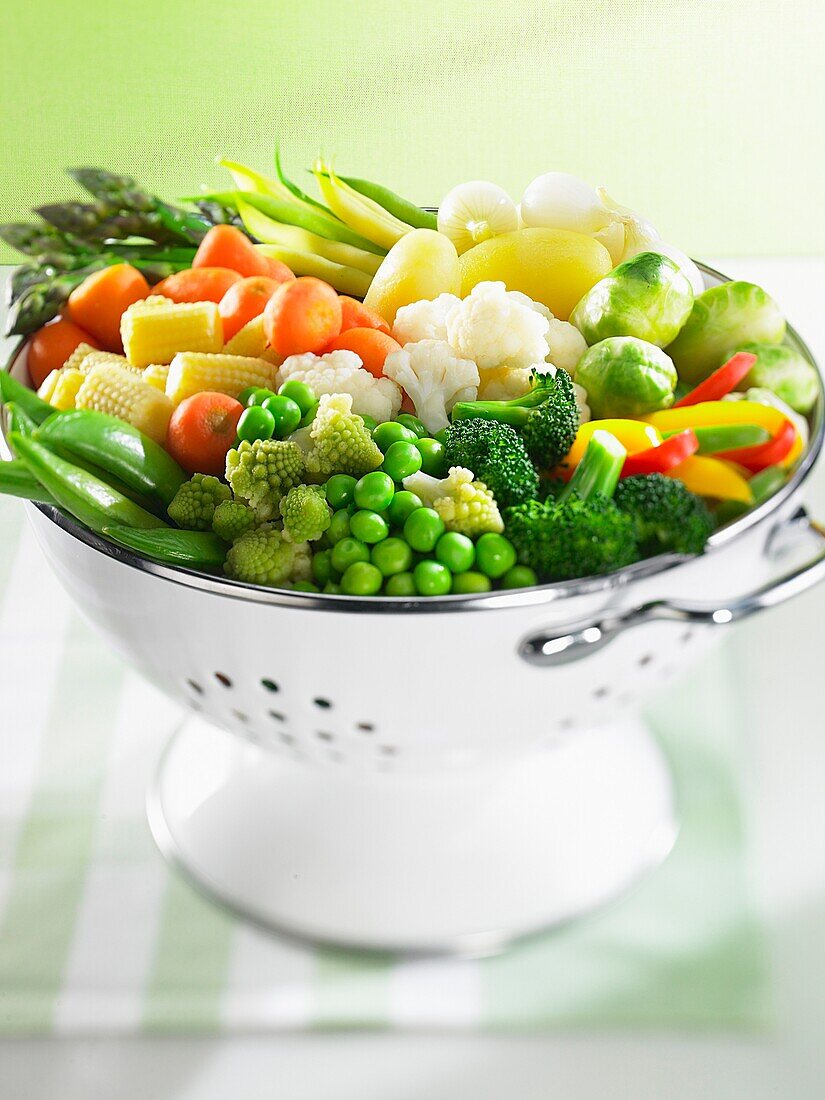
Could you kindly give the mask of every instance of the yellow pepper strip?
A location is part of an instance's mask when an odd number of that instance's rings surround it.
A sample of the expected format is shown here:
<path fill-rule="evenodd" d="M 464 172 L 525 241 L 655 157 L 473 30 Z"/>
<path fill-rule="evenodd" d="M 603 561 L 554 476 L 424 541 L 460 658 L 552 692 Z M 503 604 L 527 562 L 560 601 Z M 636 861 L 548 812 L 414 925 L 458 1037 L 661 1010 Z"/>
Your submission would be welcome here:
<path fill-rule="evenodd" d="M 611 434 L 622 444 L 630 455 L 644 451 L 661 443 L 662 437 L 659 431 L 644 421 L 628 419 L 605 419 L 589 421 L 581 426 L 571 449 L 561 465 L 564 470 L 578 465 L 595 431 L 602 430 Z"/>
<path fill-rule="evenodd" d="M 747 504 L 753 503 L 753 495 L 747 480 L 736 469 L 733 464 L 709 457 L 693 455 L 664 475 L 682 480 L 688 490 L 698 495 L 723 500 L 732 500 Z"/>
<path fill-rule="evenodd" d="M 747 400 L 740 401 L 713 401 L 700 403 L 696 405 L 654 412 L 643 419 L 661 432 L 679 431 L 688 428 L 744 423 L 762 426 L 773 436 L 778 432 L 786 418 L 779 410 L 770 406 Z"/>
<path fill-rule="evenodd" d="M 797 431 L 794 443 L 786 458 L 779 463 L 779 466 L 784 469 L 789 469 L 794 466 L 800 457 L 804 449 L 804 443 L 798 431 Z"/>

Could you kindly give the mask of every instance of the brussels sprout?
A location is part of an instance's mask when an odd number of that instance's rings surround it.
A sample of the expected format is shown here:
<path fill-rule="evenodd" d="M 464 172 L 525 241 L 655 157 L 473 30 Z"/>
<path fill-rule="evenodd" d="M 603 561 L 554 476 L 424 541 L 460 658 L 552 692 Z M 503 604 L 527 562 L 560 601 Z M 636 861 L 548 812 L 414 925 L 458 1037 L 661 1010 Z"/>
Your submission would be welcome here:
<path fill-rule="evenodd" d="M 661 347 L 673 342 L 691 312 L 695 296 L 690 282 L 671 259 L 657 252 L 649 251 L 640 253 L 617 267 L 593 286 L 578 303 L 569 319 L 581 332 L 589 345 L 614 336 L 633 336 Z"/>
<path fill-rule="evenodd" d="M 724 362 L 729 349 L 747 341 L 780 345 L 785 335 L 785 322 L 775 301 L 760 287 L 744 281 L 732 281 L 710 288 L 696 297 L 692 311 L 679 334 L 667 350 L 676 365 L 680 378 L 696 386 Z"/>
<path fill-rule="evenodd" d="M 667 408 L 673 403 L 677 372 L 669 356 L 654 344 L 632 337 L 609 337 L 592 346 L 579 361 L 576 372 L 576 382 L 585 388 L 593 419 L 634 417 Z"/>
<path fill-rule="evenodd" d="M 770 390 L 798 413 L 807 414 L 814 405 L 820 386 L 819 375 L 815 367 L 796 350 L 785 345 L 754 343 L 739 344 L 735 351 L 748 352 L 757 356 L 757 361 L 738 389 L 754 387 Z"/>

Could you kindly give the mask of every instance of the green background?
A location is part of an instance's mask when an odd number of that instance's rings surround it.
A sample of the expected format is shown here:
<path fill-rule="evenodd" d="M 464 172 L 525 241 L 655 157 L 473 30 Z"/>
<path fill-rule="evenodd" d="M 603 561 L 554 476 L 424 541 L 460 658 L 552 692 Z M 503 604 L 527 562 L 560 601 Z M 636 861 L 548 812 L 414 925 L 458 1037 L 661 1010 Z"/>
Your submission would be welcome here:
<path fill-rule="evenodd" d="M 167 197 L 224 182 L 213 160 L 220 152 L 268 169 L 276 138 L 294 175 L 320 147 L 342 171 L 379 179 L 422 203 L 436 203 L 452 184 L 470 178 L 490 178 L 508 188 L 517 200 L 532 176 L 559 167 L 604 184 L 620 200 L 645 212 L 668 239 L 697 255 L 824 253 L 822 104 L 825 100 L 825 7 L 820 0 L 662 0 L 597 0 L 509 3 L 504 0 L 449 0 L 442 2 L 347 0 L 147 0 L 135 5 L 90 0 L 10 0 L 0 14 L 3 171 L 0 175 L 0 220 L 19 220 L 34 203 L 67 198 L 76 192 L 60 175 L 64 165 L 95 164 L 130 173 Z"/>

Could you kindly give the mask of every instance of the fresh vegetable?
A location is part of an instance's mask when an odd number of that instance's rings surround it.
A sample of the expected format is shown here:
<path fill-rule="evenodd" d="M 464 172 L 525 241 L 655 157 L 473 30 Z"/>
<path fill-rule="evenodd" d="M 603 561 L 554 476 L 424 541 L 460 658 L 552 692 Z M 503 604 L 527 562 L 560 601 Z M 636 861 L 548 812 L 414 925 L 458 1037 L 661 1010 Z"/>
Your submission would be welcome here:
<path fill-rule="evenodd" d="M 383 369 L 385 360 L 390 353 L 402 350 L 401 346 L 391 336 L 374 328 L 352 328 L 340 333 L 330 341 L 325 350 L 327 353 L 344 350 L 353 352 L 360 358 L 364 367 L 377 378 L 381 378 L 384 373 Z"/>
<path fill-rule="evenodd" d="M 590 235 L 605 228 L 612 219 L 595 189 L 577 177 L 567 173 L 554 171 L 538 177 L 529 184 L 523 195 L 521 203 L 521 216 L 524 226 L 557 229 Z"/>
<path fill-rule="evenodd" d="M 449 239 L 435 231 L 427 229 L 418 229 L 407 232 L 388 253 L 372 280 L 364 299 L 364 306 L 382 316 L 391 327 L 400 308 L 425 299 L 433 299 L 442 294 L 458 295 L 461 287 L 461 277 L 457 252 Z"/>
<path fill-rule="evenodd" d="M 352 399 L 352 410 L 360 415 L 369 415 L 379 422 L 390 420 L 399 410 L 401 403 L 401 392 L 390 374 L 386 377 L 377 377 L 363 367 L 361 358 L 354 351 L 341 350 L 324 353 L 320 356 L 310 353 L 288 356 L 277 371 L 277 380 L 281 388 L 290 382 L 305 384 L 318 398 L 326 394 L 349 394 Z"/>
<path fill-rule="evenodd" d="M 680 408 L 673 408 L 652 413 L 645 418 L 647 422 L 661 432 L 677 431 L 686 428 L 693 428 L 734 424 L 749 424 L 763 427 L 773 435 L 778 431 L 786 417 L 776 408 L 751 400 L 722 400 L 704 402 L 698 405 Z"/>
<path fill-rule="evenodd" d="M 121 318 L 126 309 L 134 303 L 147 297 L 150 293 L 149 284 L 141 272 L 126 263 L 107 267 L 88 276 L 69 296 L 68 305 L 71 319 L 103 346 L 111 350 L 118 350 L 121 346 Z"/>
<path fill-rule="evenodd" d="M 44 326 L 33 335 L 28 343 L 26 363 L 33 386 L 37 390 L 52 370 L 61 368 L 80 345 L 86 345 L 96 348 L 100 346 L 90 334 L 71 321 L 61 319 Z"/>
<path fill-rule="evenodd" d="M 391 331 L 389 326 L 380 314 L 368 308 L 363 303 L 345 295 L 340 295 L 342 314 L 341 332 L 356 328 L 373 328 L 390 335 Z"/>
<path fill-rule="evenodd" d="M 559 370 L 554 375 L 533 373 L 531 389 L 521 397 L 508 401 L 490 401 L 460 402 L 453 407 L 452 414 L 453 421 L 477 418 L 493 420 L 510 425 L 518 430 L 529 455 L 538 466 L 549 468 L 561 462 L 569 452 L 577 435 L 578 415 L 572 383 L 566 372 Z"/>
<path fill-rule="evenodd" d="M 224 354 L 178 352 L 172 360 L 168 374 L 166 392 L 173 404 L 178 405 L 186 398 L 206 390 L 223 393 L 234 397 L 250 386 L 272 387 L 276 372 L 272 364 L 261 358 L 253 358 Z"/>
<path fill-rule="evenodd" d="M 344 473 L 359 478 L 382 464 L 383 456 L 373 440 L 369 430 L 361 418 L 352 412 L 353 398 L 348 394 L 325 394 L 320 397 L 318 411 L 313 422 L 311 432 L 311 445 L 306 462 L 307 471 L 313 480 L 323 481 L 335 473 Z"/>
<path fill-rule="evenodd" d="M 650 425 L 638 420 L 615 418 L 589 421 L 579 427 L 575 440 L 561 466 L 565 471 L 575 468 L 581 460 L 594 432 L 598 430 L 606 431 L 617 438 L 631 455 L 658 445 L 662 440 L 661 434 Z"/>
<path fill-rule="evenodd" d="M 421 471 L 403 479 L 404 489 L 414 494 L 418 499 L 437 513 L 448 531 L 475 538 L 486 532 L 502 533 L 504 527 L 498 505 L 493 494 L 483 482 L 476 480 L 472 471 L 454 465 L 446 478 L 439 479 Z"/>
<path fill-rule="evenodd" d="M 93 410 L 125 420 L 157 443 L 163 443 L 174 407 L 168 396 L 116 364 L 102 364 L 93 367 L 85 377 L 76 395 L 75 408 Z"/>
<path fill-rule="evenodd" d="M 623 478 L 638 475 L 661 474 L 679 465 L 692 455 L 698 452 L 700 447 L 696 432 L 691 429 L 683 429 L 651 448 L 628 456 L 625 460 L 622 474 Z"/>
<path fill-rule="evenodd" d="M 34 420 L 22 409 L 13 403 L 6 405 L 6 412 L 9 432 L 15 432 L 26 437 L 32 437 L 35 433 L 38 427 Z"/>
<path fill-rule="evenodd" d="M 229 341 L 252 320 L 262 314 L 269 300 L 281 284 L 268 276 L 253 276 L 244 278 L 230 286 L 219 303 L 219 312 L 221 317 L 223 337 L 225 341 Z"/>
<path fill-rule="evenodd" d="M 663 476 L 659 473 L 652 473 L 647 476 L 635 476 L 623 478 L 615 489 L 614 501 L 617 507 L 633 520 L 637 538 L 643 557 L 667 551 L 685 554 L 700 554 L 715 526 L 711 514 L 700 497 L 690 492 L 682 482 Z"/>
<path fill-rule="evenodd" d="M 9 440 L 15 452 L 25 463 L 29 470 L 60 506 L 93 531 L 101 532 L 106 525 L 121 524 L 131 527 L 148 528 L 165 527 L 162 521 L 123 495 L 100 478 L 58 456 L 37 441 L 12 433 Z"/>
<path fill-rule="evenodd" d="M 311 542 L 319 540 L 329 527 L 332 513 L 326 502 L 324 489 L 320 486 L 298 485 L 289 490 L 280 501 L 279 509 L 283 522 L 284 534 L 292 543 Z"/>
<path fill-rule="evenodd" d="M 330 210 L 346 225 L 363 237 L 386 249 L 391 249 L 403 236 L 411 231 L 411 227 L 394 216 L 372 199 L 355 190 L 337 176 L 331 166 L 318 159 L 314 171 L 321 194 Z"/>
<path fill-rule="evenodd" d="M 396 482 L 401 482 L 405 478 L 417 473 L 423 467 L 423 454 L 416 444 L 403 441 L 398 441 L 390 445 L 385 453 L 382 468 Z"/>
<path fill-rule="evenodd" d="M 667 348 L 681 378 L 695 385 L 702 381 L 720 365 L 731 349 L 749 341 L 767 344 L 781 344 L 787 325 L 775 301 L 761 288 L 748 282 L 733 281 L 709 288 L 696 298 L 691 313 L 675 341 Z"/>
<path fill-rule="evenodd" d="M 0 461 L 0 494 L 13 496 L 37 502 L 56 505 L 55 499 L 49 491 L 43 487 L 36 477 L 32 474 L 24 461 L 20 460 Z"/>
<path fill-rule="evenodd" d="M 169 276 L 151 288 L 152 295 L 165 297 L 177 303 L 212 302 L 219 303 L 231 286 L 242 278 L 238 272 L 225 267 L 199 267 L 181 271 Z"/>
<path fill-rule="evenodd" d="M 462 573 L 472 568 L 476 557 L 476 548 L 471 538 L 458 532 L 449 530 L 439 538 L 435 548 L 435 559 L 449 569 L 452 575 Z"/>
<path fill-rule="evenodd" d="M 226 461 L 226 478 L 236 498 L 249 504 L 255 510 L 257 520 L 268 521 L 277 515 L 281 498 L 292 488 L 301 483 L 305 472 L 305 463 L 302 450 L 292 441 L 260 440 L 253 442 L 241 440 L 236 447 L 229 450 Z"/>
<path fill-rule="evenodd" d="M 172 565 L 200 569 L 220 569 L 227 557 L 227 544 L 212 531 L 199 531 L 177 530 L 173 528 L 160 528 L 152 530 L 143 530 L 132 527 L 111 524 L 103 527 L 102 532 L 107 538 L 152 560 Z"/>
<path fill-rule="evenodd" d="M 212 520 L 212 528 L 216 535 L 226 542 L 231 542 L 240 537 L 257 524 L 255 511 L 242 501 L 234 500 L 222 500 L 215 508 Z"/>
<path fill-rule="evenodd" d="M 178 351 L 216 353 L 221 350 L 224 342 L 222 325 L 218 306 L 210 302 L 175 303 L 159 295 L 153 295 L 125 310 L 121 324 L 121 330 L 124 352 L 130 364 L 138 367 L 171 363 Z"/>
<path fill-rule="evenodd" d="M 675 478 L 683 482 L 689 491 L 699 496 L 722 500 L 735 500 L 747 504 L 752 502 L 753 496 L 747 480 L 731 465 L 716 458 L 694 455 L 679 465 L 667 471 L 665 476 Z"/>
<path fill-rule="evenodd" d="M 580 360 L 576 369 L 576 381 L 586 390 L 588 402 L 596 419 L 638 416 L 669 407 L 673 402 L 677 374 L 673 363 L 667 354 L 654 344 L 629 336 L 618 336 L 605 339 L 592 346 Z"/>
<path fill-rule="evenodd" d="M 237 400 L 222 393 L 203 391 L 182 400 L 173 413 L 167 429 L 166 444 L 169 453 L 184 470 L 191 474 L 199 472 L 220 476 L 224 473 L 227 452 L 234 443 L 238 422 L 244 408 Z"/>
<path fill-rule="evenodd" d="M 82 460 L 114 476 L 135 492 L 157 500 L 165 506 L 169 504 L 186 478 L 185 472 L 165 448 L 123 419 L 96 411 L 82 409 L 53 414 L 34 432 L 37 442 L 71 460 Z"/>
<path fill-rule="evenodd" d="M 269 343 L 278 355 L 285 358 L 289 356 L 308 352 L 320 353 L 341 330 L 341 306 L 337 294 L 328 284 L 312 277 L 302 277 L 281 285 L 270 299 L 264 312 L 264 327 Z"/>
<path fill-rule="evenodd" d="M 395 218 L 414 228 L 422 228 L 437 229 L 436 215 L 408 201 L 382 185 L 364 179 L 341 175 L 339 179 L 360 194 L 376 203 Z"/>
<path fill-rule="evenodd" d="M 373 275 L 380 265 L 382 256 L 346 243 L 330 240 L 306 229 L 274 220 L 250 204 L 239 199 L 236 205 L 246 229 L 256 239 L 266 245 L 272 245 L 292 253 L 303 254 L 338 265 L 354 269 L 368 275 Z M 258 254 L 266 260 L 273 255 L 265 249 L 258 249 Z"/>
<path fill-rule="evenodd" d="M 472 181 L 453 188 L 444 198 L 439 206 L 437 222 L 438 230 L 453 241 L 459 256 L 475 245 L 499 235 L 517 230 L 519 226 L 519 215 L 515 204 L 503 189 L 496 185 L 485 181 Z"/>
<path fill-rule="evenodd" d="M 257 251 L 247 235 L 232 225 L 217 225 L 210 229 L 202 240 L 192 261 L 192 268 L 227 269 L 235 272 L 242 277 L 268 277 L 270 272 L 267 262 Z"/>
<path fill-rule="evenodd" d="M 168 507 L 168 515 L 178 527 L 190 530 L 205 531 L 211 530 L 215 509 L 220 503 L 230 500 L 231 494 L 229 487 L 214 476 L 197 473 L 180 486 Z"/>
<path fill-rule="evenodd" d="M 4 370 L 0 370 L 0 401 L 4 404 L 14 403 L 18 408 L 24 412 L 37 424 L 41 423 L 49 416 L 56 411 L 54 407 L 37 396 L 33 391 Z"/>
<path fill-rule="evenodd" d="M 585 501 L 597 493 L 608 499 L 613 496 L 627 458 L 627 451 L 615 436 L 601 429 L 593 432 L 583 457 L 569 482 L 559 495 L 559 501 L 577 498 Z"/>
<path fill-rule="evenodd" d="M 694 297 L 692 286 L 673 261 L 656 252 L 644 252 L 621 264 L 592 287 L 579 302 L 571 314 L 571 323 L 579 329 L 588 344 L 592 345 L 609 337 L 631 336 L 663 348 L 672 342 L 691 313 Z"/>
<path fill-rule="evenodd" d="M 676 402 L 674 407 L 679 408 L 695 405 L 707 401 L 719 400 L 738 387 L 740 382 L 748 375 L 756 361 L 756 356 L 745 352 L 741 352 L 734 355 L 697 386 Z"/>
<path fill-rule="evenodd" d="M 440 340 L 421 340 L 389 353 L 383 364 L 384 375 L 395 382 L 412 398 L 417 412 L 427 431 L 434 433 L 449 425 L 449 413 L 458 402 L 476 397 L 480 374 L 474 362 L 457 356 L 450 345 Z"/>
<path fill-rule="evenodd" d="M 287 267 L 297 276 L 317 278 L 341 293 L 363 296 L 368 292 L 373 277 L 362 269 L 333 261 L 315 252 L 309 252 L 288 247 L 278 244 L 263 244 L 258 246 L 260 252 L 270 260 Z"/>
<path fill-rule="evenodd" d="M 495 421 L 473 419 L 454 422 L 448 429 L 445 444 L 445 458 L 449 467 L 459 466 L 469 470 L 490 489 L 499 506 L 507 508 L 535 498 L 538 491 L 538 475 L 521 440 L 513 428 Z"/>
<path fill-rule="evenodd" d="M 734 451 L 768 442 L 771 437 L 766 429 L 757 425 L 741 424 L 730 424 L 692 429 L 685 429 L 681 432 L 664 433 L 666 438 L 690 432 L 696 437 L 698 448 L 696 453 L 713 455 L 728 451 Z"/>
<path fill-rule="evenodd" d="M 761 444 L 720 453 L 716 457 L 732 461 L 754 473 L 759 472 L 769 467 L 781 464 L 791 452 L 797 439 L 797 430 L 793 423 L 787 418 L 771 439 Z"/>
<path fill-rule="evenodd" d="M 57 410 L 70 410 L 76 408 L 78 395 L 86 377 L 83 371 L 79 369 L 64 368 L 50 373 L 38 394 L 47 399 Z"/>
<path fill-rule="evenodd" d="M 225 572 L 230 578 L 251 584 L 281 586 L 287 583 L 309 579 L 311 575 L 311 555 L 307 544 L 288 541 L 284 535 L 274 524 L 267 523 L 246 533 L 234 542 L 226 555 Z"/>
<path fill-rule="evenodd" d="M 268 342 L 264 328 L 264 318 L 262 313 L 248 322 L 230 339 L 226 342 L 221 350 L 227 354 L 240 355 L 245 357 L 260 358 L 267 354 Z"/>
<path fill-rule="evenodd" d="M 817 369 L 794 348 L 782 344 L 748 343 L 739 347 L 737 355 L 750 354 L 755 357 L 751 370 L 732 388 L 763 388 L 773 392 L 796 412 L 804 415 L 810 412 L 816 400 L 820 384 Z"/>
<path fill-rule="evenodd" d="M 508 290 L 522 292 L 532 300 L 544 304 L 556 317 L 566 320 L 577 303 L 594 284 L 611 270 L 613 264 L 607 249 L 590 237 L 562 229 L 528 228 L 501 235 L 477 245 L 460 257 L 461 293 L 464 297 L 480 282 L 503 281 Z M 442 285 L 438 292 L 452 289 Z M 435 297 L 432 293 L 416 297 Z"/>

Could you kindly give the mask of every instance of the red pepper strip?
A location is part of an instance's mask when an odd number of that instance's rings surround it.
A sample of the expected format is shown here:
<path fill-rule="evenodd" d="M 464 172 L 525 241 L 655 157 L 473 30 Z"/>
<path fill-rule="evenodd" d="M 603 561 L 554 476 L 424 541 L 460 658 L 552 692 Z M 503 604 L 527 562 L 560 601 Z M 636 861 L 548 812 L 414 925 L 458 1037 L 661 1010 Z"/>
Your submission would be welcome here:
<path fill-rule="evenodd" d="M 690 428 L 669 437 L 658 445 L 632 455 L 628 455 L 623 465 L 621 477 L 658 473 L 663 473 L 679 465 L 696 452 L 699 448 L 699 441 L 695 432 Z"/>
<path fill-rule="evenodd" d="M 770 466 L 777 465 L 785 459 L 793 447 L 797 437 L 797 430 L 794 424 L 786 418 L 784 422 L 772 439 L 766 443 L 751 447 L 743 448 L 717 455 L 716 458 L 727 459 L 744 467 L 752 473 L 757 473 Z"/>
<path fill-rule="evenodd" d="M 719 400 L 734 390 L 737 385 L 744 379 L 757 361 L 757 357 L 751 353 L 741 352 L 734 355 L 699 385 L 675 403 L 674 408 L 687 407 L 703 402 Z"/>

